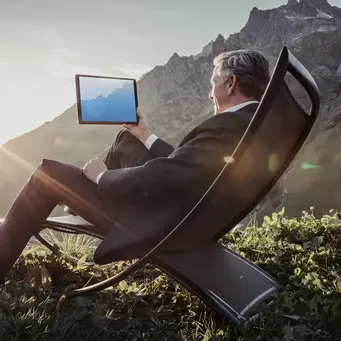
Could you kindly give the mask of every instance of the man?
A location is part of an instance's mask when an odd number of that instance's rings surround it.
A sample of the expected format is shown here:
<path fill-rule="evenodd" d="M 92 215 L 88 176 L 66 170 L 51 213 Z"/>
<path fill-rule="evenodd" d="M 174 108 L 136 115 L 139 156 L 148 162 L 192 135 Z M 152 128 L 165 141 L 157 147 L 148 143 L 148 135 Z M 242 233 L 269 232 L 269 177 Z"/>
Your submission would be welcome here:
<path fill-rule="evenodd" d="M 104 160 L 96 159 L 90 161 L 82 169 L 45 158 L 35 171 L 18 196 L 4 219 L 0 229 L 0 273 L 1 279 L 8 272 L 28 242 L 32 235 L 39 232 L 43 223 L 57 204 L 62 202 L 79 215 L 106 233 L 114 229 L 137 239 L 147 231 L 164 231 L 178 222 L 193 206 L 205 192 L 221 170 L 228 157 L 234 150 L 252 118 L 269 80 L 269 65 L 264 56 L 256 51 L 241 50 L 224 53 L 215 58 L 213 75 L 211 79 L 212 87 L 209 97 L 213 100 L 216 114 L 205 121 L 186 135 L 176 148 L 155 136 L 150 130 L 146 121 L 138 109 L 140 120 L 138 126 L 124 125 L 125 130 L 120 133 Z"/>

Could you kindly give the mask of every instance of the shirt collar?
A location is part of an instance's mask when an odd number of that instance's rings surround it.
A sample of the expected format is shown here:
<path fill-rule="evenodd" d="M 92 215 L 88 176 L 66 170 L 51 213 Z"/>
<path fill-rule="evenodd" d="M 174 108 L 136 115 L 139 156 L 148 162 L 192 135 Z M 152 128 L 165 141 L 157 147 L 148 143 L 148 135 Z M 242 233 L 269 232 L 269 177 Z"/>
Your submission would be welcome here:
<path fill-rule="evenodd" d="M 259 101 L 247 101 L 231 107 L 221 113 L 229 112 L 233 112 L 238 110 L 250 104 L 255 103 L 259 103 Z"/>

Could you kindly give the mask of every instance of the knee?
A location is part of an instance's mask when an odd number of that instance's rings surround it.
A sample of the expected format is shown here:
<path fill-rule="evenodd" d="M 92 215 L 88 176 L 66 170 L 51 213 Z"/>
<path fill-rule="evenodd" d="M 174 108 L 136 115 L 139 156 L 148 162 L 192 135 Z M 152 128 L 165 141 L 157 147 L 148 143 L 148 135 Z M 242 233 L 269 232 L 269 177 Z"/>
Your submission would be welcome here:
<path fill-rule="evenodd" d="M 46 159 L 42 159 L 41 163 L 38 166 L 36 170 L 36 171 L 40 172 L 49 173 L 54 167 L 55 162 L 54 160 Z"/>
<path fill-rule="evenodd" d="M 43 180 L 46 179 L 47 175 L 49 175 L 50 171 L 51 167 L 52 168 L 50 164 L 52 160 L 44 159 L 41 162 L 35 169 L 32 173 L 29 179 L 29 182 L 35 184 L 35 186 L 40 186 L 41 183 L 45 182 L 47 182 Z"/>
<path fill-rule="evenodd" d="M 116 146 L 121 143 L 126 142 L 135 141 L 137 140 L 129 131 L 124 129 L 125 130 L 121 130 L 118 134 L 115 141 L 114 142 L 114 146 Z"/>
<path fill-rule="evenodd" d="M 121 141 L 127 138 L 127 136 L 125 137 L 129 132 L 126 130 L 122 130 L 120 131 L 119 131 L 115 139 L 112 143 L 111 146 L 111 150 L 114 150 Z"/>
<path fill-rule="evenodd" d="M 45 187 L 58 187 L 63 186 L 62 184 L 68 183 L 78 180 L 78 175 L 82 175 L 82 171 L 80 168 L 64 163 L 54 160 L 47 159 L 43 159 L 36 169 L 31 177 L 31 181 L 32 181 L 38 186 L 42 185 Z M 71 182 L 70 178 L 74 179 Z M 77 174 L 77 177 L 74 175 Z"/>
<path fill-rule="evenodd" d="M 43 178 L 50 177 L 54 177 L 56 172 L 57 170 L 58 172 L 58 162 L 54 160 L 46 159 L 42 159 L 41 163 L 40 163 L 36 169 L 33 174 L 33 178 L 39 179 L 42 180 Z"/>

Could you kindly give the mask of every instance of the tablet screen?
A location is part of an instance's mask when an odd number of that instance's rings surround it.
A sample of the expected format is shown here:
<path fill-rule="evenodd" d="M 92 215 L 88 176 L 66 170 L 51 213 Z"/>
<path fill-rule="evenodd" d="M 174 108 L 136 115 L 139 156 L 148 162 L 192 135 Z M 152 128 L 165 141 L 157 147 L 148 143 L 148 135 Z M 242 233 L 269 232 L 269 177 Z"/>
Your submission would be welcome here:
<path fill-rule="evenodd" d="M 137 116 L 136 112 L 137 104 L 136 83 L 135 79 L 111 77 L 107 77 L 83 75 L 76 75 L 77 104 L 78 110 L 78 120 L 80 124 L 110 124 L 137 123 Z"/>

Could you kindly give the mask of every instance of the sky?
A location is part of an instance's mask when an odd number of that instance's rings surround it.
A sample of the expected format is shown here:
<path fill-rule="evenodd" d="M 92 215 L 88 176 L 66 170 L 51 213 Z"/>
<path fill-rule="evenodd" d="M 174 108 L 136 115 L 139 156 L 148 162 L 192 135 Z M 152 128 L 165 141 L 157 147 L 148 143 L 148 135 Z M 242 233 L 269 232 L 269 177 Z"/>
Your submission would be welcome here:
<path fill-rule="evenodd" d="M 122 80 L 106 78 L 84 77 L 80 77 L 79 80 L 80 91 L 80 95 L 82 100 L 87 100 L 95 98 L 101 95 L 101 96 L 106 97 L 115 90 L 121 88 L 125 85 L 131 85 L 132 92 L 134 90 L 133 86 L 133 82 L 128 80 Z"/>
<path fill-rule="evenodd" d="M 181 56 L 199 53 L 206 44 L 221 34 L 225 37 L 240 30 L 246 23 L 252 8 L 267 9 L 285 4 L 287 0 L 238 0 L 231 6 L 227 0 L 103 0 L 0 0 L 0 145 L 8 140 L 33 129 L 61 114 L 76 102 L 74 74 L 79 73 L 97 75 L 139 78 L 143 73 L 148 72 L 157 65 L 164 65 L 175 51 Z M 333 0 L 331 4 L 341 7 L 341 0 Z"/>

